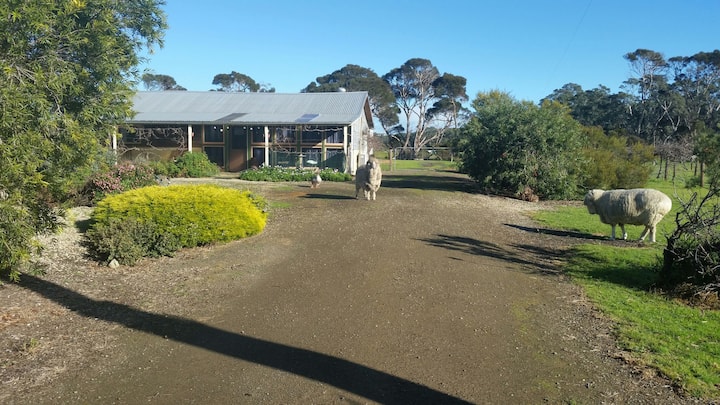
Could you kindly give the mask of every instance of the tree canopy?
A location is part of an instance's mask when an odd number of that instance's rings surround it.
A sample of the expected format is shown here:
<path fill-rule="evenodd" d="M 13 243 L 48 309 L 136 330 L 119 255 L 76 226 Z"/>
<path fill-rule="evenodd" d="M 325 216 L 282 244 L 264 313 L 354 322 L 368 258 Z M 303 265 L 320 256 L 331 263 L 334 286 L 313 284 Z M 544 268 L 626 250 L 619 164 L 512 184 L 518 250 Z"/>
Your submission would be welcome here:
<path fill-rule="evenodd" d="M 395 98 L 389 85 L 371 69 L 352 64 L 348 64 L 342 68 L 324 76 L 319 77 L 303 89 L 302 92 L 334 92 L 343 89 L 350 91 L 367 91 L 372 114 L 378 121 L 386 132 L 390 132 L 399 122 L 398 115 L 399 111 L 395 103 Z"/>
<path fill-rule="evenodd" d="M 585 144 L 580 124 L 571 117 L 568 108 L 557 102 L 546 101 L 540 106 L 528 101 L 517 101 L 508 94 L 499 90 L 479 94 L 472 104 L 475 112 L 463 130 L 464 140 L 461 146 L 463 152 L 462 169 L 488 191 L 501 194 L 518 196 L 530 194 L 547 199 L 568 199 L 578 197 L 583 181 L 583 169 L 585 161 L 581 152 Z"/>
<path fill-rule="evenodd" d="M 218 85 L 217 91 L 236 92 L 275 92 L 275 89 L 265 84 L 259 84 L 249 76 L 235 71 L 228 74 L 218 74 L 213 78 L 212 85 Z"/>
<path fill-rule="evenodd" d="M 183 91 L 187 90 L 187 89 L 177 84 L 175 79 L 171 76 L 162 74 L 155 74 L 147 72 L 142 75 L 141 80 L 143 83 L 146 90 L 155 91 L 165 91 L 172 90 Z"/>
<path fill-rule="evenodd" d="M 463 110 L 462 103 L 468 100 L 465 89 L 467 80 L 463 77 L 447 74 L 441 76 L 438 70 L 429 59 L 413 58 L 384 75 L 383 78 L 390 86 L 396 99 L 396 103 L 405 119 L 405 133 L 398 136 L 402 148 L 411 148 L 416 153 L 425 146 L 441 139 L 445 131 L 427 131 L 435 124 L 442 122 L 439 128 L 446 128 L 453 125 L 457 128 L 458 118 Z"/>
<path fill-rule="evenodd" d="M 137 77 L 138 51 L 144 47 L 161 46 L 166 23 L 161 0 L 116 1 L 110 0 L 49 2 L 38 0 L 14 0 L 0 3 L 0 98 L 0 228 L 0 271 L 10 272 L 11 277 L 16 278 L 20 267 L 30 256 L 35 233 L 53 229 L 56 225 L 54 204 L 81 174 L 98 161 L 98 157 L 107 150 L 108 135 L 131 114 L 131 98 Z"/>

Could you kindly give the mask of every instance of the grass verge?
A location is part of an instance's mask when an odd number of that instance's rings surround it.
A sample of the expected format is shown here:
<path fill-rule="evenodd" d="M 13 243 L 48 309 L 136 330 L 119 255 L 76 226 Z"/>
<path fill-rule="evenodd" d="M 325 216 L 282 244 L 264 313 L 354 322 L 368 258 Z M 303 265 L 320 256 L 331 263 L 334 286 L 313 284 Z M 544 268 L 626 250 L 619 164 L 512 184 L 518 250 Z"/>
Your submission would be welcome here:
<path fill-rule="evenodd" d="M 567 273 L 585 290 L 588 297 L 600 311 L 614 321 L 618 345 L 627 352 L 627 359 L 655 369 L 672 380 L 679 388 L 690 396 L 712 400 L 720 400 L 720 311 L 691 307 L 682 302 L 669 299 L 654 289 L 661 264 L 660 260 L 666 241 L 666 237 L 674 228 L 675 213 L 679 204 L 674 200 L 674 208 L 659 225 L 656 244 L 647 243 L 639 247 L 636 243 L 621 247 L 599 243 L 576 245 L 570 252 L 566 266 Z M 550 228 L 575 231 L 583 234 L 609 236 L 610 226 L 600 223 L 598 216 L 590 216 L 583 206 L 567 206 L 558 209 L 538 212 L 533 215 L 534 219 Z M 651 182 L 650 187 L 659 189 L 674 199 L 677 194 L 682 198 L 691 192 L 686 189 L 676 189 L 667 183 Z M 627 226 L 629 239 L 638 239 L 643 227 Z"/>
<path fill-rule="evenodd" d="M 658 250 L 647 248 L 639 249 L 610 247 L 599 245 L 581 245 L 574 248 L 567 269 L 568 274 L 584 288 L 588 297 L 600 310 L 614 321 L 617 339 L 621 348 L 628 351 L 630 360 L 656 369 L 691 396 L 705 398 L 720 398 L 720 311 L 688 307 L 683 303 L 669 300 L 659 294 L 653 293 L 652 289 L 659 265 Z"/>

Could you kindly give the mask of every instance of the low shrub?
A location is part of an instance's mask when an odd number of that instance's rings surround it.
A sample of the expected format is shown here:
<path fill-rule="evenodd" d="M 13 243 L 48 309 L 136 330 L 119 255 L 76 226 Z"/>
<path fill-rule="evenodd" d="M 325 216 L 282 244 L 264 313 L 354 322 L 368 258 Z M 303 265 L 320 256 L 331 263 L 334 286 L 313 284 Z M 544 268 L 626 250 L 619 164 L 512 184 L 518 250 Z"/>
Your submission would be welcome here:
<path fill-rule="evenodd" d="M 105 222 L 97 223 L 88 233 L 93 256 L 99 260 L 109 262 L 115 259 L 121 264 L 132 265 L 144 257 L 172 256 L 175 252 L 181 248 L 179 241 L 174 235 L 159 232 L 157 224 L 151 223 L 143 223 L 134 218 L 127 218 L 123 219 L 114 217 Z"/>
<path fill-rule="evenodd" d="M 106 196 L 119 193 L 137 188 L 156 184 L 154 169 L 144 164 L 134 164 L 129 162 L 125 162 L 111 167 L 107 170 L 92 175 L 80 193 L 81 197 L 87 200 L 87 203 L 92 204 L 96 203 Z"/>
<path fill-rule="evenodd" d="M 215 176 L 220 172 L 220 168 L 215 163 L 211 162 L 206 154 L 197 152 L 193 153 L 187 152 L 172 160 L 162 160 L 149 162 L 148 165 L 153 169 L 155 174 L 160 176 L 175 177 L 187 177 L 194 178 Z"/>
<path fill-rule="evenodd" d="M 146 187 L 107 197 L 98 203 L 91 218 L 91 228 L 87 233 L 89 249 L 98 260 L 109 262 L 114 259 L 123 264 L 133 265 L 140 257 L 168 255 L 183 247 L 191 247 L 238 239 L 260 233 L 264 228 L 266 221 L 265 200 L 249 192 L 226 188 L 214 185 L 192 185 L 190 186 Z"/>
<path fill-rule="evenodd" d="M 260 168 L 241 172 L 239 177 L 241 180 L 254 181 L 283 182 L 291 182 L 310 181 L 314 174 L 312 170 L 296 168 L 270 167 L 266 166 Z M 342 182 L 352 180 L 352 176 L 347 173 L 342 173 L 335 169 L 329 169 L 327 168 L 320 171 L 321 178 L 325 181 Z"/>
<path fill-rule="evenodd" d="M 585 127 L 584 131 L 589 141 L 583 153 L 588 162 L 586 170 L 585 188 L 617 189 L 621 188 L 625 189 L 645 187 L 652 169 L 652 164 L 654 157 L 654 148 L 650 145 L 640 142 L 634 142 L 626 136 L 612 135 L 606 135 L 600 127 Z"/>
<path fill-rule="evenodd" d="M 159 176 L 174 177 L 178 177 L 180 173 L 180 168 L 176 165 L 174 160 L 159 160 L 149 162 L 148 165 L 154 170 L 155 174 Z"/>
<path fill-rule="evenodd" d="M 205 153 L 194 153 L 185 153 L 174 160 L 175 169 L 170 169 L 176 173 L 175 177 L 189 177 L 193 178 L 204 177 L 209 177 L 219 174 L 220 168 L 215 163 L 211 162 Z"/>

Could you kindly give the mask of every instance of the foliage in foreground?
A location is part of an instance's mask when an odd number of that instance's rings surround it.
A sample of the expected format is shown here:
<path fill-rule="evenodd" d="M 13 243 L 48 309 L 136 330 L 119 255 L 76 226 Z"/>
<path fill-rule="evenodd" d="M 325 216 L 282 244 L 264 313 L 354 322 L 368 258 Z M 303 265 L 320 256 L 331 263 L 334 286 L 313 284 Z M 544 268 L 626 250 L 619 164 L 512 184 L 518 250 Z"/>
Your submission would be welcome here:
<path fill-rule="evenodd" d="M 264 229 L 267 215 L 265 211 L 266 204 L 264 199 L 249 192 L 209 185 L 192 185 L 194 186 L 145 187 L 110 196 L 99 202 L 91 218 L 91 228 L 87 233 L 89 249 L 98 260 L 109 262 L 115 259 L 121 264 L 132 265 L 142 257 L 168 255 L 179 249 L 238 239 L 258 234 Z"/>
<path fill-rule="evenodd" d="M 306 169 L 294 168 L 272 167 L 266 166 L 257 169 L 242 171 L 239 176 L 240 180 L 255 181 L 280 182 L 291 182 L 310 181 L 315 173 Z M 350 174 L 340 172 L 334 169 L 326 169 L 320 170 L 320 175 L 323 181 L 343 182 L 353 180 Z"/>
<path fill-rule="evenodd" d="M 0 30 L 3 39 L 0 43 L 0 178 L 0 271 L 15 279 L 35 248 L 33 240 L 36 234 L 51 231 L 58 225 L 54 206 L 69 190 L 69 180 L 93 167 L 107 147 L 108 134 L 131 113 L 131 97 L 135 87 L 132 80 L 139 62 L 139 52 L 161 43 L 166 24 L 160 0 L 148 0 L 136 2 L 98 0 L 94 1 L 0 1 Z"/>
<path fill-rule="evenodd" d="M 720 189 L 714 181 L 709 190 L 701 194 L 695 191 L 688 200 L 681 199 L 677 201 L 678 208 L 675 217 L 675 229 L 668 238 L 668 242 L 663 254 L 663 264 L 661 274 L 662 283 L 667 288 L 676 289 L 684 289 L 686 294 L 713 294 L 717 297 L 720 293 Z"/>

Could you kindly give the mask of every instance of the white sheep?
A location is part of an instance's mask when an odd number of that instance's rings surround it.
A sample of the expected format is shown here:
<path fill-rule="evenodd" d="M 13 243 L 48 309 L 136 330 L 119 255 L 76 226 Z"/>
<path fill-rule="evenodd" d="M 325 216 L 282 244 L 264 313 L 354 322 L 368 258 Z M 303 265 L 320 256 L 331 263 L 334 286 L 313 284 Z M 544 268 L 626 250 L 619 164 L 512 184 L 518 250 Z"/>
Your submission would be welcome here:
<path fill-rule="evenodd" d="M 639 238 L 642 242 L 649 233 L 651 243 L 656 241 L 656 226 L 660 221 L 672 208 L 672 203 L 670 198 L 662 192 L 652 189 L 605 190 L 595 189 L 588 191 L 584 199 L 584 203 L 590 214 L 598 214 L 602 223 L 608 224 L 612 226 L 611 239 L 615 240 L 615 226 L 619 225 L 623 234 L 623 240 L 628 239 L 624 224 L 646 226 Z"/>
<path fill-rule="evenodd" d="M 356 172 L 355 184 L 356 188 L 356 193 L 355 197 L 357 200 L 360 190 L 362 190 L 366 200 L 376 200 L 376 193 L 381 185 L 382 173 L 379 161 L 372 155 L 365 165 L 359 167 Z"/>

